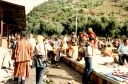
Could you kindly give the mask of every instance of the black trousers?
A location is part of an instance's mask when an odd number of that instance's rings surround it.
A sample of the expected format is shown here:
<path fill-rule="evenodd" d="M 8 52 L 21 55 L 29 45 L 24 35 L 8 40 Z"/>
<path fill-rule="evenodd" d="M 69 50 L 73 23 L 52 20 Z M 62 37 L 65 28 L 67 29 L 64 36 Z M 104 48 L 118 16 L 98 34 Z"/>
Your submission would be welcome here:
<path fill-rule="evenodd" d="M 126 59 L 127 63 L 128 61 L 128 55 L 124 54 L 120 54 L 119 57 L 119 63 L 120 65 L 124 65 Z"/>
<path fill-rule="evenodd" d="M 19 84 L 18 81 L 19 78 L 18 77 L 14 77 L 14 84 Z M 25 84 L 25 79 L 23 79 L 21 78 L 20 84 Z"/>

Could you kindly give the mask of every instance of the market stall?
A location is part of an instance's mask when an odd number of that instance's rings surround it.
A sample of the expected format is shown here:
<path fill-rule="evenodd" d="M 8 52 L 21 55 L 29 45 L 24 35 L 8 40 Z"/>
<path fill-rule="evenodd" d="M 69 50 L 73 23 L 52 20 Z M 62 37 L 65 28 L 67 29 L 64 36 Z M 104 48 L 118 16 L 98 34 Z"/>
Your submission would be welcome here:
<path fill-rule="evenodd" d="M 93 58 L 93 72 L 91 76 L 92 80 L 96 82 L 96 84 L 127 84 L 128 78 L 128 68 L 125 66 L 121 66 L 115 63 L 114 62 L 114 58 L 112 57 L 108 57 L 96 56 L 94 57 Z M 64 61 L 66 64 L 70 66 L 77 71 L 81 73 L 83 73 L 84 69 L 84 60 L 78 61 L 72 59 L 65 56 L 62 56 L 63 63 Z"/>

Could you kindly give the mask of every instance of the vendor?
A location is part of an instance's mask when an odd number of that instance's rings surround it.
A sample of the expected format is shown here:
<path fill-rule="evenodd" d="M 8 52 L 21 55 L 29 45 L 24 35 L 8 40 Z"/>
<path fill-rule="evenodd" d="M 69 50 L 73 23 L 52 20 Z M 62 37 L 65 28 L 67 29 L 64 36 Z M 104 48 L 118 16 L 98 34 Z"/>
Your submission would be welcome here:
<path fill-rule="evenodd" d="M 88 36 L 88 38 L 93 37 L 94 39 L 94 43 L 93 43 L 96 47 L 96 35 L 92 28 L 88 28 L 87 30 Z"/>
<path fill-rule="evenodd" d="M 111 56 L 109 57 L 113 56 L 112 49 L 111 45 L 109 44 L 110 45 L 105 45 L 103 50 L 102 51 L 102 55 L 105 56 Z"/>
<path fill-rule="evenodd" d="M 12 66 L 13 63 L 11 59 L 11 55 L 10 57 L 8 49 L 0 47 L 0 83 L 6 83 L 6 82 L 13 74 L 13 64 Z"/>
<path fill-rule="evenodd" d="M 122 44 L 121 43 L 118 49 L 119 59 L 119 63 L 120 65 L 124 65 L 125 64 L 125 60 L 127 60 L 128 62 L 128 39 L 125 39 Z"/>
<path fill-rule="evenodd" d="M 79 61 L 83 59 L 81 58 L 83 58 L 85 54 L 85 50 L 84 49 L 87 39 L 88 38 L 82 38 L 82 40 L 78 49 L 78 56 L 77 60 Z"/>
<path fill-rule="evenodd" d="M 68 43 L 68 48 L 66 50 L 66 54 L 69 58 L 73 58 L 74 50 L 72 46 L 72 42 L 70 40 Z"/>

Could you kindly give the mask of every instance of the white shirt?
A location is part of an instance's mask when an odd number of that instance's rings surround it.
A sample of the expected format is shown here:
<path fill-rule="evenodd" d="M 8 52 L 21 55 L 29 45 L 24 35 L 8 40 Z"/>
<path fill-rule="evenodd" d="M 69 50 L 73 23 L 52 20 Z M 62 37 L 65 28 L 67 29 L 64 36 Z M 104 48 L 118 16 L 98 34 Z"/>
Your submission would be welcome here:
<path fill-rule="evenodd" d="M 45 54 L 46 50 L 45 52 L 46 49 L 44 45 L 44 43 L 38 43 L 36 46 L 35 50 L 37 55 L 44 55 L 45 57 Z"/>
<path fill-rule="evenodd" d="M 120 49 L 120 53 L 123 54 L 128 54 L 128 46 L 124 46 Z"/>
<path fill-rule="evenodd" d="M 92 52 L 93 54 L 92 50 L 92 47 L 90 46 L 86 47 L 85 48 L 85 57 L 92 57 Z"/>
<path fill-rule="evenodd" d="M 66 36 L 65 36 L 63 40 L 65 44 L 66 42 L 67 44 L 68 38 Z"/>
<path fill-rule="evenodd" d="M 13 74 L 13 68 L 10 66 L 12 66 L 11 63 L 12 65 L 11 57 L 9 53 L 8 49 L 7 49 L 0 47 L 0 83 L 3 81 L 7 81 L 10 77 L 11 79 L 11 77 Z M 7 68 L 5 69 L 1 68 L 3 67 Z M 11 71 L 11 69 L 12 69 L 12 70 Z"/>
<path fill-rule="evenodd" d="M 120 54 L 122 54 L 122 50 L 121 52 L 122 47 L 124 47 L 124 43 L 122 43 L 119 45 L 118 52 Z"/>
<path fill-rule="evenodd" d="M 46 48 L 47 50 L 52 51 L 53 49 L 51 45 L 50 44 L 46 44 Z"/>
<path fill-rule="evenodd" d="M 33 50 L 35 49 L 36 44 L 36 40 L 34 38 L 30 38 L 29 41 L 31 45 Z"/>

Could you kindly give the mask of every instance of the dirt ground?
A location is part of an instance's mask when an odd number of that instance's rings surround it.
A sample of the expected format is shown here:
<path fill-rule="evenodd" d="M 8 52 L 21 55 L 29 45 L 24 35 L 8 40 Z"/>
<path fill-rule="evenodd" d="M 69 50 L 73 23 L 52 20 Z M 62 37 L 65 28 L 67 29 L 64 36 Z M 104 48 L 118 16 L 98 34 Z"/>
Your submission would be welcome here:
<path fill-rule="evenodd" d="M 67 83 L 76 84 L 83 84 L 81 83 L 82 75 L 75 71 L 71 68 L 63 63 L 61 63 L 59 68 L 54 68 L 50 66 L 48 69 L 49 69 L 48 78 L 52 79 L 53 80 L 55 84 L 69 84 Z"/>
<path fill-rule="evenodd" d="M 54 67 L 50 65 L 48 65 L 47 69 L 48 71 L 47 76 L 48 80 L 52 80 L 53 82 L 49 84 L 70 84 L 68 83 L 73 84 L 83 84 L 81 83 L 82 75 L 77 72 L 76 72 L 71 68 L 63 63 L 58 64 L 61 66 L 59 67 Z M 27 79 L 26 84 L 35 84 L 35 69 L 31 69 L 31 71 L 30 78 Z"/>
<path fill-rule="evenodd" d="M 75 71 L 71 68 L 63 63 L 61 63 L 60 62 L 59 67 L 53 67 L 52 65 L 48 65 L 47 70 L 47 74 L 46 79 L 50 80 L 54 81 L 50 83 L 42 83 L 45 84 L 83 84 L 81 83 L 82 75 Z M 36 81 L 35 69 L 36 68 L 30 70 L 30 76 L 28 79 L 27 77 L 26 84 L 36 84 L 35 80 Z M 5 84 L 13 84 L 14 83 L 13 78 L 12 76 L 12 79 L 8 80 L 9 81 Z"/>

